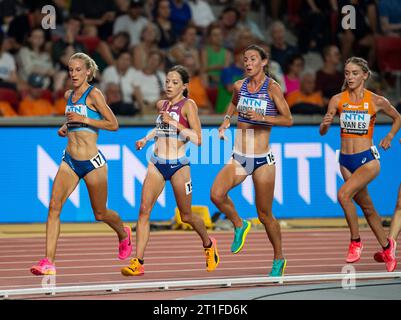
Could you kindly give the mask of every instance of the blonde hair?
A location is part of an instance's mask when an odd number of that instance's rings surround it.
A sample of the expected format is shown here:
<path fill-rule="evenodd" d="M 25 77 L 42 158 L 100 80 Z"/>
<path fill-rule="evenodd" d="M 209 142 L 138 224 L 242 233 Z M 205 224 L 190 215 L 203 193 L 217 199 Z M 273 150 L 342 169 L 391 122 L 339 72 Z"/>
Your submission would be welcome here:
<path fill-rule="evenodd" d="M 95 78 L 96 74 L 99 69 L 95 61 L 90 57 L 86 54 L 81 52 L 79 52 L 74 54 L 70 57 L 70 61 L 74 59 L 79 59 L 83 61 L 84 61 L 86 68 L 90 70 L 90 73 L 87 80 L 90 82 L 91 81 Z"/>
<path fill-rule="evenodd" d="M 368 65 L 368 62 L 364 59 L 360 57 L 350 57 L 350 58 L 346 60 L 344 67 L 350 63 L 352 63 L 359 66 L 362 70 L 363 72 L 368 74 L 368 77 L 366 81 L 368 80 L 372 73 Z M 342 90 L 343 91 L 344 91 L 349 88 L 346 80 L 346 78 L 343 83 Z"/>

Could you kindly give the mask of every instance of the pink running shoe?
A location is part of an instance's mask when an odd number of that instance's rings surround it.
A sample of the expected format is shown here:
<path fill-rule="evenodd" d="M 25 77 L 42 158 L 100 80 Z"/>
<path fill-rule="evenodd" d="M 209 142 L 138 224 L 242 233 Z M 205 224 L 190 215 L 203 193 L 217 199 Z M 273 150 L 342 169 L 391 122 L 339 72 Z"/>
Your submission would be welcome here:
<path fill-rule="evenodd" d="M 30 270 L 32 274 L 37 275 L 55 275 L 56 273 L 56 269 L 55 265 L 50 262 L 47 258 L 44 258 L 39 261 L 38 265 L 36 265 L 32 266 Z"/>
<path fill-rule="evenodd" d="M 390 246 L 388 249 L 383 250 L 383 259 L 385 263 L 387 271 L 389 272 L 393 272 L 395 269 L 397 265 L 396 257 L 395 256 L 396 246 L 396 242 L 392 239 L 388 239 Z"/>
<path fill-rule="evenodd" d="M 132 250 L 132 236 L 131 229 L 127 226 L 125 226 L 124 229 L 128 235 L 128 237 L 120 242 L 119 245 L 119 254 L 118 256 L 120 260 L 124 260 L 128 258 L 131 254 Z"/>
<path fill-rule="evenodd" d="M 362 250 L 363 248 L 362 242 L 351 241 L 350 246 L 349 244 L 348 254 L 346 260 L 347 263 L 352 263 L 356 262 L 360 259 Z"/>

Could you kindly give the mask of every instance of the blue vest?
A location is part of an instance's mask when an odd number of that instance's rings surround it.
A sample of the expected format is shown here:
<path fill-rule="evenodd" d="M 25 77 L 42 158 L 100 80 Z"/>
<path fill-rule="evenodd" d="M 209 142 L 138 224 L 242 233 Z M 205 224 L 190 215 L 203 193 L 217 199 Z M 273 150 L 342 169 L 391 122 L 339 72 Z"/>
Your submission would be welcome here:
<path fill-rule="evenodd" d="M 86 103 L 86 99 L 90 92 L 93 88 L 92 84 L 81 96 L 76 103 L 72 103 L 72 99 L 73 91 L 70 95 L 66 107 L 65 113 L 70 112 L 74 112 L 84 116 L 95 120 L 99 120 L 103 119 L 102 115 L 97 111 L 90 109 Z M 83 131 L 81 130 L 97 133 L 99 129 L 88 125 L 83 123 L 69 123 L 67 125 L 68 131 Z"/>

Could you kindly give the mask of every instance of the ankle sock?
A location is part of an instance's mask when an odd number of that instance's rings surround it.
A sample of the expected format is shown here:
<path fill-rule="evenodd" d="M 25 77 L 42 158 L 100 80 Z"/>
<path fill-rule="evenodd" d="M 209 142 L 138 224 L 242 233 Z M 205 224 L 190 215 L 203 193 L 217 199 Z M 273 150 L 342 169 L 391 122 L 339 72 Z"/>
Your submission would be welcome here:
<path fill-rule="evenodd" d="M 357 239 L 352 239 L 351 237 L 351 242 L 357 242 L 357 243 L 361 242 L 361 240 L 359 236 Z"/>

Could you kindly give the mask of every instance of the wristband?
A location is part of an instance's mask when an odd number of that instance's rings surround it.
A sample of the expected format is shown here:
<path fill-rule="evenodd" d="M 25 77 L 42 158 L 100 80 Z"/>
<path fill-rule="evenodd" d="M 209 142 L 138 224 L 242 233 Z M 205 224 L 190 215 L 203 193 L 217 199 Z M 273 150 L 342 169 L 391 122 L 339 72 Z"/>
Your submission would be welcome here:
<path fill-rule="evenodd" d="M 224 121 L 226 119 L 230 120 L 231 118 L 231 116 L 226 114 L 224 117 Z"/>

